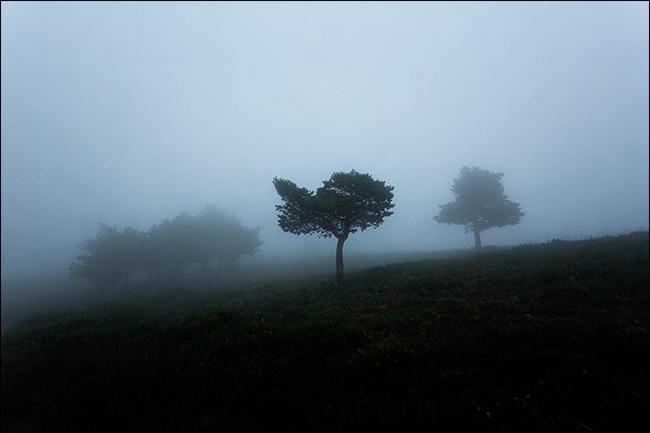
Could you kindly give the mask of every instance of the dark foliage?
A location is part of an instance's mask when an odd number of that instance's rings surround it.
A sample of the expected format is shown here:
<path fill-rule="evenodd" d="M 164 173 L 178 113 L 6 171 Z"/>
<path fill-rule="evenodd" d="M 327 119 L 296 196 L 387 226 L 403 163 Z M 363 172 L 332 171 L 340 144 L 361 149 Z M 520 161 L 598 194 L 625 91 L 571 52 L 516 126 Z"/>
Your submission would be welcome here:
<path fill-rule="evenodd" d="M 103 298 L 108 288 L 115 290 L 124 289 L 128 286 L 129 278 L 139 265 L 143 253 L 142 246 L 145 235 L 130 226 L 121 233 L 114 227 L 99 223 L 99 231 L 95 238 L 89 238 L 78 246 L 85 254 L 76 256 L 78 262 L 72 262 L 68 268 L 71 276 L 77 278 L 84 278 L 90 280 L 94 283 L 96 292 Z"/>
<path fill-rule="evenodd" d="M 100 230 L 94 239 L 88 239 L 79 246 L 86 254 L 77 256 L 78 262 L 70 263 L 69 270 L 71 277 L 88 279 L 94 282 L 98 293 L 103 300 L 106 296 L 107 289 L 113 289 L 110 294 L 115 294 L 118 288 L 124 293 L 126 289 L 131 275 L 140 271 L 147 275 L 150 286 L 159 285 L 165 276 L 171 284 L 178 284 L 187 270 L 193 266 L 197 267 L 201 279 L 205 281 L 208 266 L 215 261 L 220 267 L 236 265 L 241 256 L 255 254 L 263 243 L 259 238 L 260 227 L 251 228 L 244 226 L 234 214 L 229 214 L 215 206 L 207 206 L 203 211 L 194 216 L 186 212 L 181 213 L 171 220 L 165 219 L 154 225 L 145 233 L 129 227 L 121 233 L 114 227 L 110 227 L 100 223 Z"/>
<path fill-rule="evenodd" d="M 279 212 L 278 225 L 286 232 L 297 234 L 315 234 L 324 238 L 333 236 L 338 239 L 337 252 L 337 278 L 343 278 L 343 265 L 342 252 L 343 244 L 350 234 L 372 227 L 377 228 L 383 223 L 384 219 L 392 214 L 393 186 L 386 185 L 384 181 L 374 180 L 370 174 L 362 174 L 353 170 L 348 173 L 336 172 L 315 192 L 299 187 L 291 181 L 274 177 L 273 183 L 278 194 L 283 201 L 283 205 L 277 205 L 275 209 Z"/>
<path fill-rule="evenodd" d="M 495 173 L 476 167 L 465 167 L 461 169 L 459 177 L 455 179 L 451 191 L 457 196 L 455 200 L 444 205 L 440 205 L 440 214 L 433 219 L 439 223 L 464 225 L 466 233 L 473 231 L 475 235 L 476 250 L 481 247 L 480 236 L 481 232 L 493 227 L 501 227 L 518 224 L 521 218 L 525 215 L 520 209 L 519 203 L 510 201 L 504 193 L 504 188 L 501 183 L 502 173 Z"/>

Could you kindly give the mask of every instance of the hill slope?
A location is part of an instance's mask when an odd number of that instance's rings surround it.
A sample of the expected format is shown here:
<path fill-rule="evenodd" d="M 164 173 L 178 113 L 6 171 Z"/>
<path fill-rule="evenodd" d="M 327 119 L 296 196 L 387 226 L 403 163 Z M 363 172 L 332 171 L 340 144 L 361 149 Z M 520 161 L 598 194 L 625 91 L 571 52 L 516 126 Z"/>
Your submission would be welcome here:
<path fill-rule="evenodd" d="M 317 277 L 281 283 L 257 283 L 228 292 L 171 290 L 153 297 L 111 303 L 77 313 L 35 315 L 2 337 L 2 430 L 244 431 L 399 430 L 541 431 L 648 430 L 649 232 L 639 232 L 621 236 L 579 241 L 556 241 L 463 257 L 394 264 L 350 274 L 343 290 Z"/>

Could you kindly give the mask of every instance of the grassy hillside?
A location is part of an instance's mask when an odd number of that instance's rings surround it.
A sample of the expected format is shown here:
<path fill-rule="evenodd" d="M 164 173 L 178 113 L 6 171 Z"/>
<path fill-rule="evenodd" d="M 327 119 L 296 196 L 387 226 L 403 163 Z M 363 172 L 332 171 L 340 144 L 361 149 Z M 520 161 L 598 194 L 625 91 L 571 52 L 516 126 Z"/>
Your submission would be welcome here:
<path fill-rule="evenodd" d="M 0 330 L 5 332 L 11 329 L 15 323 L 21 319 L 42 311 L 74 309 L 82 309 L 100 303 L 93 291 L 92 283 L 86 280 L 72 279 L 66 269 L 59 273 L 2 280 L 2 297 Z M 294 280 L 298 277 L 333 275 L 335 271 L 334 251 L 328 255 L 284 256 L 266 255 L 262 254 L 244 258 L 242 264 L 231 269 L 212 269 L 208 271 L 208 280 L 214 288 L 221 290 L 238 290 L 243 284 L 264 281 Z M 375 266 L 398 262 L 416 261 L 430 258 L 451 257 L 469 254 L 472 250 L 442 250 L 444 251 L 370 254 L 346 254 L 345 263 L 347 272 L 360 270 Z M 131 279 L 127 297 L 142 295 L 151 295 L 170 288 L 179 288 L 166 282 L 154 288 L 148 286 L 145 275 L 135 274 Z M 179 283 L 180 287 L 199 288 L 206 284 L 199 281 L 196 273 L 190 268 Z"/>
<path fill-rule="evenodd" d="M 648 430 L 649 292 L 649 240 L 647 231 L 580 241 L 560 241 L 495 250 L 482 254 L 393 264 L 350 273 L 345 288 L 336 289 L 329 278 L 315 276 L 270 282 L 252 282 L 226 290 L 168 290 L 152 297 L 130 298 L 75 312 L 38 314 L 22 321 L 2 336 L 2 431 L 181 431 L 358 431 L 431 430 L 484 431 L 644 431 Z"/>

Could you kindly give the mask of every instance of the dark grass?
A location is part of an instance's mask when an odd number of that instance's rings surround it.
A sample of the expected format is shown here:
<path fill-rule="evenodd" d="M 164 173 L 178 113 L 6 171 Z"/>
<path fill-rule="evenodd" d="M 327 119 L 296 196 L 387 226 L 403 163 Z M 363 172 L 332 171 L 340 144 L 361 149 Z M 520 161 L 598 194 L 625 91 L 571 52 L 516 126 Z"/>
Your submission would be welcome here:
<path fill-rule="evenodd" d="M 175 284 L 165 281 L 155 287 L 151 287 L 142 273 L 131 276 L 129 287 L 125 294 L 128 297 L 143 295 L 147 296 L 178 287 L 189 287 L 198 289 L 209 288 L 221 291 L 235 290 L 239 293 L 244 285 L 260 291 L 255 283 L 274 281 L 268 287 L 275 291 L 278 287 L 291 288 L 296 284 L 297 278 L 309 277 L 318 280 L 335 273 L 334 255 L 319 256 L 319 255 L 299 257 L 261 255 L 243 258 L 241 265 L 227 269 L 212 268 L 208 270 L 207 284 L 199 279 L 196 270 L 189 269 L 185 272 L 181 281 Z M 91 283 L 85 280 L 71 278 L 67 272 L 63 271 L 59 273 L 2 280 L 2 294 L 0 328 L 3 333 L 8 331 L 21 319 L 38 313 L 57 310 L 63 311 L 72 309 L 81 310 L 100 303 Z M 469 254 L 471 250 L 445 250 L 441 251 L 370 254 L 346 254 L 346 270 L 354 272 L 374 266 L 398 262 L 420 261 L 424 259 L 459 256 Z M 120 294 L 111 294 L 112 298 L 119 298 Z"/>
<path fill-rule="evenodd" d="M 2 431 L 16 431 L 580 431 L 648 431 L 649 297 L 649 242 L 647 231 L 587 240 L 554 242 L 489 251 L 479 255 L 394 264 L 347 274 L 345 287 L 337 288 L 328 278 L 318 277 L 241 285 L 235 290 L 169 290 L 152 297 L 130 298 L 74 312 L 38 314 L 22 321 L 2 337 Z"/>

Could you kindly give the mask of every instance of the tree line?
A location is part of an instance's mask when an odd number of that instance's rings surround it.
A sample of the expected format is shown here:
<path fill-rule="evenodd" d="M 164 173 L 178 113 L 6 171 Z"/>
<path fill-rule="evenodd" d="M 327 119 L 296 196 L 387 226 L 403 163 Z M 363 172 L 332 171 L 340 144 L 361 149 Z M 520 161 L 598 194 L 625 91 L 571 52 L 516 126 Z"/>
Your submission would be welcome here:
<path fill-rule="evenodd" d="M 209 265 L 215 262 L 221 267 L 235 265 L 241 256 L 254 254 L 263 243 L 259 238 L 260 227 L 246 228 L 237 217 L 214 206 L 206 206 L 205 210 L 194 215 L 183 212 L 171 220 L 164 219 L 144 233 L 128 226 L 121 232 L 100 222 L 98 234 L 79 245 L 83 252 L 68 268 L 73 277 L 85 278 L 94 282 L 96 290 L 103 296 L 108 288 L 124 291 L 134 273 L 141 272 L 146 274 L 150 285 L 157 285 L 165 278 L 173 284 L 178 283 L 186 270 L 194 265 L 201 281 L 205 281 Z M 324 239 L 333 236 L 337 239 L 336 256 L 336 279 L 339 284 L 344 276 L 343 247 L 350 234 L 370 228 L 378 228 L 392 212 L 394 187 L 352 169 L 350 173 L 336 172 L 315 191 L 300 187 L 288 180 L 274 177 L 273 184 L 283 203 L 277 206 L 279 227 L 284 231 L 295 234 L 316 234 Z M 519 204 L 508 199 L 501 181 L 504 173 L 495 173 L 476 167 L 464 166 L 450 189 L 455 195 L 454 201 L 441 205 L 439 215 L 432 217 L 438 223 L 464 225 L 466 234 L 473 231 L 476 251 L 481 248 L 480 232 L 492 228 L 518 224 L 523 215 Z"/>
<path fill-rule="evenodd" d="M 94 238 L 88 238 L 78 246 L 84 253 L 76 256 L 77 261 L 70 263 L 68 270 L 72 277 L 88 279 L 93 282 L 97 293 L 103 298 L 109 293 L 125 293 L 131 278 L 136 273 L 145 273 L 150 286 L 160 285 L 163 281 L 177 285 L 189 267 L 194 267 L 201 281 L 205 281 L 209 266 L 215 262 L 221 268 L 234 266 L 242 256 L 255 254 L 263 243 L 259 238 L 260 226 L 252 228 L 244 226 L 238 217 L 215 206 L 207 206 L 194 216 L 184 211 L 172 219 L 165 218 L 145 232 L 129 227 L 120 232 L 116 227 L 99 223 L 99 231 Z"/>

